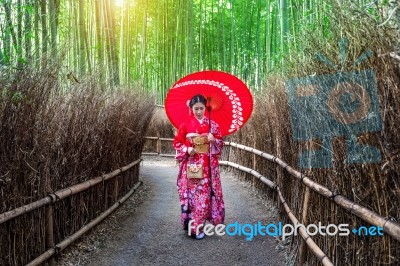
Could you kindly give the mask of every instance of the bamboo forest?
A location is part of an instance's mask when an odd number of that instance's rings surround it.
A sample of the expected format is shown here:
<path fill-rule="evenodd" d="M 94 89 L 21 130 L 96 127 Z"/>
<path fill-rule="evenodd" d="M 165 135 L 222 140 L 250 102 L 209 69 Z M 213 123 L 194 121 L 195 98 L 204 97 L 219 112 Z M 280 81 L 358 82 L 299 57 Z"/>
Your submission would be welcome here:
<path fill-rule="evenodd" d="M 0 0 L 0 265 L 262 265 L 400 265 L 400 0 L 23 0 Z"/>

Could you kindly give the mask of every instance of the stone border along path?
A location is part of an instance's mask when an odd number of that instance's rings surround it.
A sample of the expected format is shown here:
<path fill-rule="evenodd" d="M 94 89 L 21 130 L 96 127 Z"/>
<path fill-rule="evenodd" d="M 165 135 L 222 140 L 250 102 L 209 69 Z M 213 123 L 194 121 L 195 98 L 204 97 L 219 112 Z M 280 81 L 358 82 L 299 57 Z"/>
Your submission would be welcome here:
<path fill-rule="evenodd" d="M 67 254 L 62 261 L 61 265 L 70 265 L 78 262 L 82 265 L 198 265 L 272 265 L 276 266 L 285 264 L 286 249 L 276 238 L 269 236 L 256 236 L 250 241 L 245 240 L 246 236 L 207 236 L 201 240 L 195 240 L 187 236 L 186 232 L 182 230 L 179 221 L 180 210 L 176 186 L 176 179 L 178 168 L 172 159 L 158 161 L 145 159 L 141 165 L 140 179 L 144 182 L 139 200 L 125 202 L 120 208 L 126 208 L 131 209 L 129 214 L 122 218 L 118 217 L 119 209 L 110 219 L 117 219 L 118 229 L 106 233 L 100 244 L 96 241 L 91 243 L 97 243 L 97 247 L 87 248 L 89 252 L 81 261 L 82 253 L 73 255 Z M 256 193 L 246 182 L 242 182 L 223 172 L 221 173 L 226 213 L 225 224 L 236 222 L 253 224 L 261 221 L 263 225 L 270 223 L 277 223 L 277 211 L 273 202 L 260 198 Z M 79 242 L 74 248 L 79 247 Z"/>

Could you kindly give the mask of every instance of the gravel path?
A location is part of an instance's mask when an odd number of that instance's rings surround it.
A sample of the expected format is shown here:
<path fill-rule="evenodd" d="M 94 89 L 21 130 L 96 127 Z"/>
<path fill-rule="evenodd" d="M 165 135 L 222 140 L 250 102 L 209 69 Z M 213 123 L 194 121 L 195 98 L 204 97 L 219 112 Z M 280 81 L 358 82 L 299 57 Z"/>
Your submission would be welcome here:
<path fill-rule="evenodd" d="M 179 221 L 179 214 L 180 210 L 176 187 L 176 178 L 178 170 L 173 161 L 144 161 L 141 168 L 141 178 L 144 183 L 140 198 L 136 200 L 129 200 L 121 207 L 130 209 L 129 214 L 123 217 L 113 216 L 118 224 L 118 229 L 105 237 L 101 243 L 97 243 L 95 250 L 86 255 L 84 265 L 241 265 L 284 265 L 285 259 L 285 248 L 280 245 L 277 239 L 269 236 L 256 236 L 250 241 L 246 241 L 244 236 L 207 236 L 201 240 L 195 240 L 187 236 L 181 228 Z M 264 224 L 277 222 L 276 211 L 273 207 L 272 203 L 260 198 L 245 182 L 241 182 L 227 174 L 222 173 L 222 182 L 226 211 L 225 224 L 237 222 L 254 224 L 260 221 Z M 76 258 L 67 255 L 72 260 L 76 262 Z M 64 261 L 63 265 L 71 265 Z"/>

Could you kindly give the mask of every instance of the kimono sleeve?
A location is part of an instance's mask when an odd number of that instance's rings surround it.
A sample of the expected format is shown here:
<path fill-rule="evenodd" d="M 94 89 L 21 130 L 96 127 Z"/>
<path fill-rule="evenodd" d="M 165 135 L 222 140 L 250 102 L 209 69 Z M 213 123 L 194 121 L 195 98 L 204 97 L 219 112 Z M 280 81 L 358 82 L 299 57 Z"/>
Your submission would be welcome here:
<path fill-rule="evenodd" d="M 173 146 L 176 151 L 176 157 L 174 157 L 178 160 L 182 160 L 186 158 L 187 156 L 187 151 L 188 147 L 186 145 L 186 136 L 187 132 L 185 124 L 183 124 L 179 127 L 178 132 L 173 141 Z"/>
<path fill-rule="evenodd" d="M 216 142 L 211 144 L 211 154 L 216 155 L 220 155 L 224 144 L 224 141 L 221 135 L 221 133 L 218 124 L 217 125 L 214 121 L 212 124 L 211 122 L 211 132 L 216 140 Z"/>

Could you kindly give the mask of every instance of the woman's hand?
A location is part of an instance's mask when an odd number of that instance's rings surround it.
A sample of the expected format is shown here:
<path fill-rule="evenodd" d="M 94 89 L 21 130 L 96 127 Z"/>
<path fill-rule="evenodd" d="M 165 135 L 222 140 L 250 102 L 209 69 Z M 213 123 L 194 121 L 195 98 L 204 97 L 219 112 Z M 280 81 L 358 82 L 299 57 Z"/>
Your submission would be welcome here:
<path fill-rule="evenodd" d="M 210 133 L 209 133 L 207 137 L 208 137 L 208 141 L 212 143 L 214 143 L 216 140 L 214 136 Z"/>
<path fill-rule="evenodd" d="M 191 157 L 192 156 L 197 153 L 195 149 L 191 147 L 189 147 L 188 149 L 188 153 Z"/>

